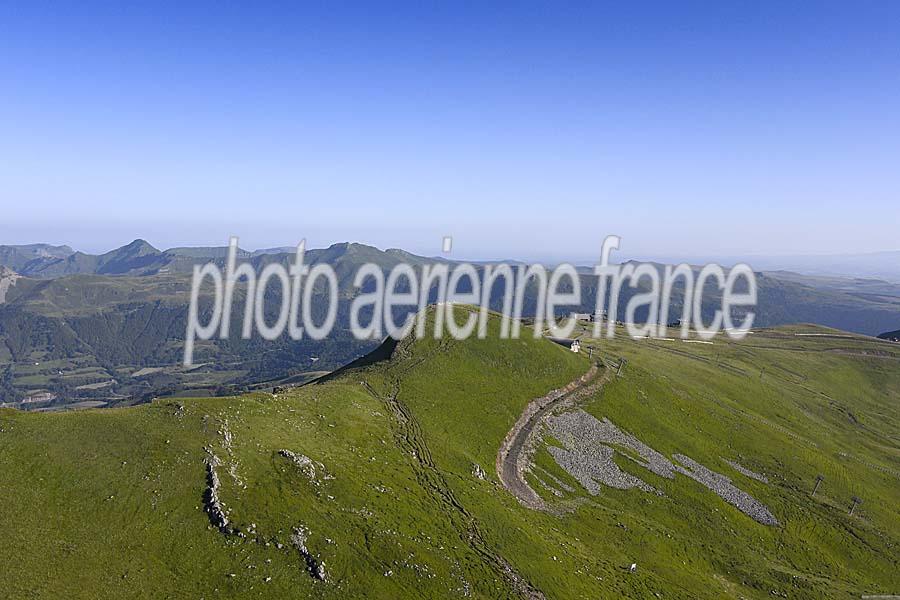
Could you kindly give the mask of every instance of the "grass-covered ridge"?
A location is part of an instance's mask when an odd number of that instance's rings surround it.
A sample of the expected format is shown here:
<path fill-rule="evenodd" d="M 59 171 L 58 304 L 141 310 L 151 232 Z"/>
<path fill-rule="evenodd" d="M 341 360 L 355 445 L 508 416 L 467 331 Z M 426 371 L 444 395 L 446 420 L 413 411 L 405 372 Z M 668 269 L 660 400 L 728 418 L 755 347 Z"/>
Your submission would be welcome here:
<path fill-rule="evenodd" d="M 515 597 L 539 592 L 548 598 L 647 597 L 771 597 L 772 590 L 793 597 L 843 597 L 897 592 L 900 533 L 900 441 L 897 437 L 900 351 L 890 344 L 819 328 L 789 328 L 757 333 L 738 343 L 716 338 L 714 345 L 618 338 L 593 342 L 607 360 L 627 359 L 626 368 L 583 406 L 593 415 L 606 418 L 667 456 L 680 452 L 723 474 L 771 508 L 781 526 L 761 526 L 692 480 L 656 478 L 621 456 L 616 463 L 665 492 L 661 498 L 635 490 L 605 490 L 591 497 L 539 447 L 534 472 L 546 481 L 549 474 L 576 490 L 560 500 L 535 483 L 549 504 L 558 503 L 569 511 L 537 512 L 523 507 L 499 483 L 493 466 L 500 443 L 529 401 L 580 376 L 590 367 L 587 358 L 541 339 L 499 340 L 496 319 L 486 340 L 405 340 L 391 360 L 346 373 L 331 381 L 272 395 L 166 401 L 124 409 L 41 414 L 0 410 L 0 513 L 5 536 L 0 548 L 0 586 L 10 598 L 167 598 Z M 238 534 L 225 535 L 211 527 L 203 502 L 210 454 L 218 458 L 219 495 Z M 312 560 L 324 564 L 327 581 L 316 580 L 290 538 L 298 527 L 308 530 L 305 545 Z M 744 476 L 727 466 L 727 458 L 768 476 L 768 485 Z M 312 459 L 314 475 L 279 453 L 283 449 Z M 826 477 L 814 499 L 809 494 L 819 473 Z M 847 514 L 853 495 L 864 500 L 853 516 Z M 484 481 L 472 474 L 476 464 L 487 474 Z"/>

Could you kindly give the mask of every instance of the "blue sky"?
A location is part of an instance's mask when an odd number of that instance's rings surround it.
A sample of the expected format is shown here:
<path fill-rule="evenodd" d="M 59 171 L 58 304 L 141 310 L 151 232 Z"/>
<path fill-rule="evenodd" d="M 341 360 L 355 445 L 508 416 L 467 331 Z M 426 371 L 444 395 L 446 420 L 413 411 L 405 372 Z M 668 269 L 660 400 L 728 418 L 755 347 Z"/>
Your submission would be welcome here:
<path fill-rule="evenodd" d="M 645 3 L 631 8 L 604 4 L 470 3 L 312 6 L 255 3 L 246 7 L 149 3 L 136 9 L 116 3 L 5 3 L 0 8 L 0 243 L 49 241 L 98 252 L 142 236 L 158 246 L 224 244 L 233 233 L 249 248 L 293 244 L 305 236 L 314 247 L 348 239 L 437 255 L 443 234 L 454 235 L 454 255 L 469 258 L 582 259 L 595 256 L 605 234 L 621 234 L 625 254 L 697 255 L 867 252 L 900 248 L 900 2 Z"/>

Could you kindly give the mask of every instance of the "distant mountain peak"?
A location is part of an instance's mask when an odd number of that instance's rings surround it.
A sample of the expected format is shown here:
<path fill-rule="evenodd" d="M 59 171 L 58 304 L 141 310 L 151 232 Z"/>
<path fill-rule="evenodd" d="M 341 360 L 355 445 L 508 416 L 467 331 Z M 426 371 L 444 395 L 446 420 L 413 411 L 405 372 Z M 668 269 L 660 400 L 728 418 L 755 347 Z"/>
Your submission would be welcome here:
<path fill-rule="evenodd" d="M 339 242 L 331 245 L 327 248 L 326 252 L 331 255 L 336 255 L 351 254 L 363 252 L 381 252 L 378 248 L 357 242 Z"/>
<path fill-rule="evenodd" d="M 111 252 L 125 252 L 131 255 L 160 254 L 160 251 L 145 240 L 139 238 L 126 245 Z"/>

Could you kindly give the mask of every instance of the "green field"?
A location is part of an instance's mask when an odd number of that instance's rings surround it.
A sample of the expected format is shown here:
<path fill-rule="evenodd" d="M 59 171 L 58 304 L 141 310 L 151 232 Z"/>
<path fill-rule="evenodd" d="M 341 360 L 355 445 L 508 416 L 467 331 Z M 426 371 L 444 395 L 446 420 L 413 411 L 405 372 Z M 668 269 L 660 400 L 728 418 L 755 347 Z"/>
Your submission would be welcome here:
<path fill-rule="evenodd" d="M 552 459 L 548 447 L 561 443 L 548 435 L 534 453 L 537 475 L 551 475 L 571 489 L 562 498 L 538 487 L 552 511 L 526 509 L 500 484 L 494 466 L 500 444 L 529 401 L 576 379 L 589 368 L 589 358 L 542 339 L 497 340 L 498 323 L 492 320 L 488 340 L 403 340 L 389 361 L 348 372 L 328 382 L 270 395 L 160 401 L 128 408 L 42 414 L 0 410 L 0 516 L 5 540 L 0 545 L 0 587 L 9 598 L 396 598 L 400 597 L 693 598 L 847 598 L 900 592 L 900 435 L 900 351 L 896 345 L 822 328 L 796 327 L 760 331 L 737 343 L 718 338 L 711 344 L 617 338 L 590 342 L 606 365 L 627 359 L 623 369 L 582 405 L 592 416 L 605 417 L 667 457 L 681 453 L 722 474 L 770 508 L 781 524 L 771 527 L 755 522 L 689 477 L 657 478 L 621 454 L 615 463 L 659 489 L 664 495 L 608 488 L 592 497 Z M 219 494 L 235 530 L 226 535 L 212 526 L 203 506 L 208 455 L 218 457 Z M 327 581 L 317 580 L 290 537 L 300 527 L 308 531 L 305 546 L 313 565 L 324 562 Z M 278 452 L 301 453 L 314 461 L 314 477 Z M 767 485 L 732 470 L 724 460 L 732 460 L 768 477 Z M 852 516 L 847 513 L 854 495 L 863 500 Z M 815 497 L 810 495 L 818 474 L 825 478 Z M 474 464 L 485 470 L 486 480 L 473 476 Z"/>

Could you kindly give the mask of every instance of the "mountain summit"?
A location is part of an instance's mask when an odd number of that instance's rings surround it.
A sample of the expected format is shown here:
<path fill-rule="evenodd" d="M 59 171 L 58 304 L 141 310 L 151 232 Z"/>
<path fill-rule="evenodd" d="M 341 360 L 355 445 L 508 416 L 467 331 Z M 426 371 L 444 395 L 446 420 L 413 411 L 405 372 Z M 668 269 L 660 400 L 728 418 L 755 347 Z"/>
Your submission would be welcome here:
<path fill-rule="evenodd" d="M 111 254 L 114 253 L 120 256 L 144 256 L 150 254 L 160 254 L 160 251 L 145 240 L 138 238 L 130 243 L 107 254 Z"/>

